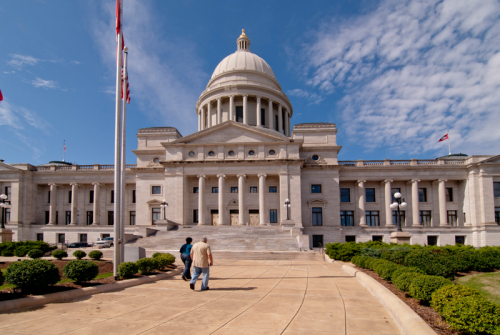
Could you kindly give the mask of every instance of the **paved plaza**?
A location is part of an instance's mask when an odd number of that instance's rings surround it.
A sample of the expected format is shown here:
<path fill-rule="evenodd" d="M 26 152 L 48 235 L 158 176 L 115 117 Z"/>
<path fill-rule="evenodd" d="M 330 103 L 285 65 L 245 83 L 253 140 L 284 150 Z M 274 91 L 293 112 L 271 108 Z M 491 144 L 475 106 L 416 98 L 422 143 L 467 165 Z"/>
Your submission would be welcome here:
<path fill-rule="evenodd" d="M 179 275 L 172 278 L 130 288 L 116 292 L 100 294 L 68 303 L 50 304 L 37 308 L 9 313 L 0 314 L 0 333 L 4 335 L 11 334 L 155 334 L 260 334 L 402 334 L 394 320 L 376 298 L 353 277 L 341 270 L 341 265 L 318 261 L 270 260 L 215 260 L 215 266 L 211 268 L 210 291 L 199 291 L 201 281 L 197 282 L 196 291 L 191 291 L 187 282 L 183 281 Z"/>

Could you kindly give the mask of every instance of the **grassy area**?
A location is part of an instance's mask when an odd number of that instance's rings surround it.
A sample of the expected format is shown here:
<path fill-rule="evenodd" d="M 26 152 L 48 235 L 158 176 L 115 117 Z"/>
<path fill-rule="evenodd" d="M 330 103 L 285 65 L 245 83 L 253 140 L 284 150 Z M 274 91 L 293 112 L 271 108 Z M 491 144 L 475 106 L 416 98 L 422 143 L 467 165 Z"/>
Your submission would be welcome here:
<path fill-rule="evenodd" d="M 489 300 L 498 304 L 500 304 L 500 272 L 493 272 L 491 273 L 483 273 L 472 275 L 465 276 L 458 279 L 458 283 L 472 288 L 480 291 L 483 296 Z"/>

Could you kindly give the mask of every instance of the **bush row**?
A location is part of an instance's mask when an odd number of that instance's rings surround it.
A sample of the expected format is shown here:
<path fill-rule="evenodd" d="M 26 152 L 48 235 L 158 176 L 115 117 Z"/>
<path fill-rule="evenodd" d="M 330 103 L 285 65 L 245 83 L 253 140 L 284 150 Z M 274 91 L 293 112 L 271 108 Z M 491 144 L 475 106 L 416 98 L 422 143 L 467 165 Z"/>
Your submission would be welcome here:
<path fill-rule="evenodd" d="M 0 243 L 0 255 L 6 257 L 16 256 L 17 257 L 23 257 L 27 255 L 30 250 L 34 249 L 38 249 L 45 253 L 56 248 L 52 247 L 48 244 L 42 241 L 25 241 L 23 242 L 6 242 Z"/>
<path fill-rule="evenodd" d="M 175 261 L 175 256 L 168 253 L 154 253 L 151 258 L 142 258 L 135 262 L 127 262 L 121 263 L 118 267 L 118 275 L 122 278 L 131 278 L 135 274 L 139 272 L 142 274 L 150 273 L 157 269 L 162 270 L 169 265 L 173 264 Z"/>

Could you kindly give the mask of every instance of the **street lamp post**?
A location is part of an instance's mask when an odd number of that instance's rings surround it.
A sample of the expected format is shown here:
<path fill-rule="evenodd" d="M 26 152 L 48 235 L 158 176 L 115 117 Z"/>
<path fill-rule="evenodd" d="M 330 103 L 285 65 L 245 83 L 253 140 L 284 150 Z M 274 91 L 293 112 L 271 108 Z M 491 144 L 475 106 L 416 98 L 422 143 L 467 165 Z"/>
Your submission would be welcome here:
<path fill-rule="evenodd" d="M 291 206 L 290 200 L 288 199 L 287 198 L 284 205 L 287 209 L 287 222 L 289 219 L 289 209 Z"/>
<path fill-rule="evenodd" d="M 166 220 L 166 209 L 168 206 L 168 204 L 164 198 L 163 201 L 160 206 L 163 208 L 164 216 L 164 220 Z"/>
<path fill-rule="evenodd" d="M 8 199 L 7 201 L 8 196 L 5 194 L 1 194 L 0 197 L 1 218 L 1 229 L 5 229 L 5 208 L 8 206 L 6 205 L 11 203 Z"/>
<path fill-rule="evenodd" d="M 404 199 L 401 198 L 401 193 L 397 192 L 394 194 L 395 202 L 390 205 L 391 210 L 392 209 L 396 209 L 397 207 L 397 230 L 398 232 L 402 232 L 401 223 L 401 216 L 400 209 L 404 209 L 408 206 Z"/>

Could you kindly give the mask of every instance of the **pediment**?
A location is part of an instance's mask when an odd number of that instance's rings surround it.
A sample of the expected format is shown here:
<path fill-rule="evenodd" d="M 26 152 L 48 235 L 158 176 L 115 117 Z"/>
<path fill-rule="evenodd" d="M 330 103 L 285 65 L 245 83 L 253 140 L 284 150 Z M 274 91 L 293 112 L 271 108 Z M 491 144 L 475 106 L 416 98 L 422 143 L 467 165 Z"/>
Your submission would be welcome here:
<path fill-rule="evenodd" d="M 496 155 L 498 156 L 494 156 L 480 162 L 481 163 L 500 163 L 500 155 Z"/>
<path fill-rule="evenodd" d="M 1 162 L 0 163 L 0 170 L 9 171 L 17 171 L 21 170 L 15 167 L 11 166 L 8 164 Z"/>
<path fill-rule="evenodd" d="M 223 123 L 207 129 L 200 131 L 164 145 L 177 144 L 183 143 L 186 144 L 190 144 L 233 143 L 258 143 L 281 142 L 290 142 L 289 138 L 273 130 L 246 125 L 232 121 L 227 121 Z"/>
<path fill-rule="evenodd" d="M 327 202 L 325 200 L 321 199 L 313 199 L 315 200 L 311 200 L 307 202 L 309 206 L 314 205 L 318 205 L 323 206 L 327 205 Z"/>
<path fill-rule="evenodd" d="M 162 202 L 156 199 L 152 199 L 154 200 L 150 200 L 146 203 L 150 206 L 157 205 L 161 205 L 162 203 Z"/>

